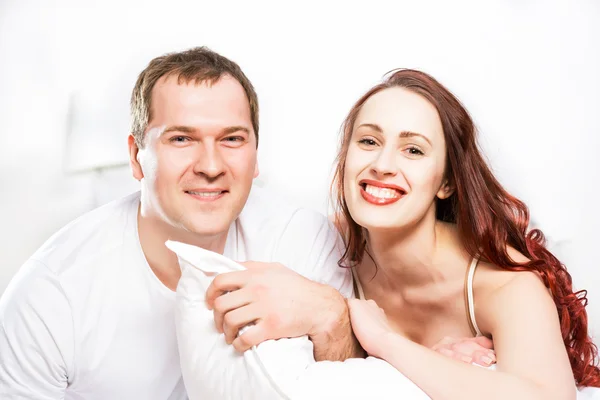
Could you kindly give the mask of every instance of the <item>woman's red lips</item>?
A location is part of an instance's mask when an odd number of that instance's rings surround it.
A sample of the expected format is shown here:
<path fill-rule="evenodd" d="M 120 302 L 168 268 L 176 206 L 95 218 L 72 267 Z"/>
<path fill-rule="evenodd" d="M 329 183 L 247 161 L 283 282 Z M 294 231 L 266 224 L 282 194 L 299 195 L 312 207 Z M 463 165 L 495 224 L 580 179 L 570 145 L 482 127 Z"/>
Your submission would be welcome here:
<path fill-rule="evenodd" d="M 392 184 L 369 180 L 362 180 L 360 183 L 360 192 L 363 198 L 368 202 L 375 205 L 386 205 L 394 203 L 401 199 L 405 195 L 406 191 L 399 186 Z"/>

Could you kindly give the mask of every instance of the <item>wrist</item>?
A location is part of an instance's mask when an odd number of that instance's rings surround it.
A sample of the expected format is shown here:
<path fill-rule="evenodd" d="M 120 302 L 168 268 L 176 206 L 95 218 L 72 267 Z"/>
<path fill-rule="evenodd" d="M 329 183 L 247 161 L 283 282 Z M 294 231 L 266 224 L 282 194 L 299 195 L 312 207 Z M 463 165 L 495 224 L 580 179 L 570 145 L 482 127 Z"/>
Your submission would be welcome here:
<path fill-rule="evenodd" d="M 340 335 L 337 333 L 346 329 L 350 329 L 349 324 L 349 315 L 346 300 L 337 290 L 327 285 L 322 284 L 323 295 L 320 304 L 316 307 L 312 326 L 308 333 L 310 338 L 321 337 L 334 338 Z"/>
<path fill-rule="evenodd" d="M 392 331 L 387 331 L 379 336 L 378 340 L 374 341 L 370 349 L 367 349 L 368 354 L 381 359 L 387 360 L 385 356 L 394 353 L 396 348 L 401 344 L 402 340 L 406 340 L 402 336 Z"/>

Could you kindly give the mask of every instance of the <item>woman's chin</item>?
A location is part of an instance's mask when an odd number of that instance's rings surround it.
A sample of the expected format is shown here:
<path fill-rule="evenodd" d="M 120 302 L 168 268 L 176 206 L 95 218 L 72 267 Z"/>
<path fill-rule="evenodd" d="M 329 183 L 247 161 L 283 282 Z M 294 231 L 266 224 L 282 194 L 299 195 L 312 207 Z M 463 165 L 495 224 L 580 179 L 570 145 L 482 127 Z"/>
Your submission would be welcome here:
<path fill-rule="evenodd" d="M 355 221 L 361 226 L 370 232 L 385 231 L 395 231 L 402 230 L 405 224 L 400 223 L 395 221 L 392 221 L 388 218 L 373 218 L 372 216 L 369 218 L 359 219 Z"/>

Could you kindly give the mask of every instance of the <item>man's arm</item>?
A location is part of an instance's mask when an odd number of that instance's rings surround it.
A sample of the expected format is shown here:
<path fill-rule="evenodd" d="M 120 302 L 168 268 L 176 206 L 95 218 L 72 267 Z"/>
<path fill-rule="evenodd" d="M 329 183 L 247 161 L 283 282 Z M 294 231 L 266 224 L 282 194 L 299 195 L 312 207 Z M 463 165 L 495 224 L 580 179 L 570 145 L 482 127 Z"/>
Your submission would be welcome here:
<path fill-rule="evenodd" d="M 342 248 L 341 239 L 332 224 L 323 216 L 314 212 L 301 209 L 292 217 L 280 238 L 274 257 L 281 264 L 265 263 L 243 263 L 249 270 L 218 275 L 207 291 L 207 304 L 214 308 L 216 328 L 224 332 L 229 343 L 233 342 L 238 350 L 243 351 L 266 340 L 307 335 L 313 341 L 315 359 L 320 360 L 340 361 L 350 357 L 363 357 L 364 352 L 352 333 L 345 298 L 353 296 L 351 270 L 338 266 Z M 237 332 L 241 327 L 253 322 L 257 325 L 236 339 Z"/>
<path fill-rule="evenodd" d="M 68 367 L 73 357 L 73 343 L 71 310 L 63 290 L 56 276 L 43 265 L 34 261 L 28 261 L 11 282 L 0 299 L 0 397 L 15 399 L 62 399 L 67 385 L 67 378 L 71 372 Z"/>
<path fill-rule="evenodd" d="M 346 301 L 344 298 L 344 303 L 341 312 L 332 314 L 332 318 L 329 323 L 324 323 L 321 330 L 315 332 L 309 336 L 314 346 L 314 356 L 316 361 L 343 361 L 350 358 L 365 358 L 367 355 L 353 333 Z"/>
<path fill-rule="evenodd" d="M 217 276 L 209 287 L 206 295 L 208 307 L 213 309 L 217 331 L 225 334 L 226 343 L 233 344 L 237 350 L 242 352 L 267 340 L 307 335 L 313 341 L 315 360 L 341 361 L 353 357 L 361 357 L 365 354 L 352 332 L 346 300 L 337 290 L 325 284 L 314 282 L 279 264 L 248 262 L 243 264 L 248 270 L 221 274 Z M 254 323 L 253 327 L 237 337 L 238 331 L 249 323 Z"/>

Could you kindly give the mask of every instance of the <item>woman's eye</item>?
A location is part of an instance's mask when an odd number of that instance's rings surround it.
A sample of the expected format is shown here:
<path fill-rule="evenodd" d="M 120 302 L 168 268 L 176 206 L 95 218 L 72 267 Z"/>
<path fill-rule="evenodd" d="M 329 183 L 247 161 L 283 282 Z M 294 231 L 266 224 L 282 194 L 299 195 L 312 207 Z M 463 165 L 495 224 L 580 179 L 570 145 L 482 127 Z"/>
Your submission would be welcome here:
<path fill-rule="evenodd" d="M 364 144 L 368 146 L 372 146 L 376 145 L 376 144 L 375 140 L 367 138 L 364 138 L 360 140 L 359 141 L 360 144 Z"/>
<path fill-rule="evenodd" d="M 407 150 L 409 154 L 414 155 L 424 155 L 424 154 L 419 148 L 412 146 L 407 149 Z"/>

